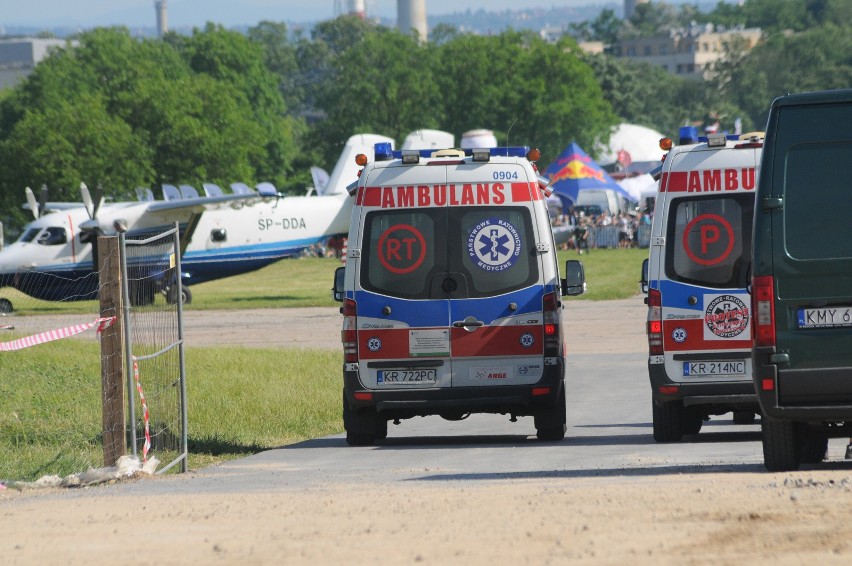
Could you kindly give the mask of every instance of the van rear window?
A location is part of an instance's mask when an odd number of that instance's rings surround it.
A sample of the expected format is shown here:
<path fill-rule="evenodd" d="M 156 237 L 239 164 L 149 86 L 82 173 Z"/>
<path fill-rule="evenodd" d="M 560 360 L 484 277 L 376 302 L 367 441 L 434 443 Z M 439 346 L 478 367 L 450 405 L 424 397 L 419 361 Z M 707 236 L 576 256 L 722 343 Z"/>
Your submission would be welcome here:
<path fill-rule="evenodd" d="M 852 143 L 846 142 L 827 143 L 812 143 L 793 146 L 787 154 L 784 178 L 784 229 L 786 250 L 791 257 L 802 260 L 852 258 L 852 238 L 849 234 L 849 212 L 852 208 Z"/>
<path fill-rule="evenodd" d="M 672 280 L 714 288 L 743 288 L 747 285 L 748 265 L 751 260 L 751 244 L 752 216 L 754 208 L 754 193 L 723 196 L 715 196 L 678 199 L 669 212 L 665 265 L 667 277 Z"/>
<path fill-rule="evenodd" d="M 456 207 L 371 211 L 365 218 L 362 248 L 361 287 L 367 290 L 400 298 L 415 299 L 461 298 L 477 298 L 506 293 L 532 285 L 539 280 L 539 265 L 530 211 L 525 207 Z"/>

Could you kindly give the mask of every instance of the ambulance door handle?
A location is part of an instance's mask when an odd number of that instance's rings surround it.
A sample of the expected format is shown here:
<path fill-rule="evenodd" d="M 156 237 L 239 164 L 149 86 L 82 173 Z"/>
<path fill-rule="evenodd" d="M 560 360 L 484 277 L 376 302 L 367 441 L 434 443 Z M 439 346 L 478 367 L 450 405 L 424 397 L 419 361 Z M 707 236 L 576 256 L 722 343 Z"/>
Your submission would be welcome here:
<path fill-rule="evenodd" d="M 689 305 L 693 305 L 697 304 L 698 300 L 696 296 L 689 296 L 688 299 L 688 303 Z"/>
<path fill-rule="evenodd" d="M 469 331 L 472 331 L 474 328 L 484 326 L 485 322 L 478 320 L 472 316 L 468 316 L 462 321 L 457 321 L 453 322 L 453 327 L 460 328 L 464 328 Z"/>

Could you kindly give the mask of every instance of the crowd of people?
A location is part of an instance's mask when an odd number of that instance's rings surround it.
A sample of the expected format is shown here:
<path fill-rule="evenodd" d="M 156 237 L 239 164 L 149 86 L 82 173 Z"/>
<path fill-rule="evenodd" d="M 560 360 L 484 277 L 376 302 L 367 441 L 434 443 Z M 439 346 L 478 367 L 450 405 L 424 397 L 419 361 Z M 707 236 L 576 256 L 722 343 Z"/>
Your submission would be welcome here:
<path fill-rule="evenodd" d="M 563 235 L 556 240 L 562 249 L 574 249 L 580 254 L 594 248 L 614 248 L 647 247 L 647 236 L 650 232 L 651 216 L 643 212 L 622 212 L 616 215 L 596 207 L 574 206 L 566 213 L 554 213 L 550 219 L 555 232 Z"/>

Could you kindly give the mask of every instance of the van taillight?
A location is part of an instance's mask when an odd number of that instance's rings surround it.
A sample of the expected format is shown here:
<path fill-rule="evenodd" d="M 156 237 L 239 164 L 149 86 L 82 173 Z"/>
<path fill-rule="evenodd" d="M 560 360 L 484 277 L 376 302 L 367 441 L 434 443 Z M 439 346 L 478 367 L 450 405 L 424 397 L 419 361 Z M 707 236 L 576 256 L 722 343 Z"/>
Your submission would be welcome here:
<path fill-rule="evenodd" d="M 341 335 L 344 353 L 344 362 L 349 363 L 358 363 L 357 332 L 357 305 L 355 301 L 350 299 L 344 299 L 343 312 L 344 317 Z"/>
<path fill-rule="evenodd" d="M 774 280 L 772 276 L 755 276 L 752 280 L 752 311 L 754 318 L 754 347 L 775 347 L 776 341 L 774 306 Z"/>
<path fill-rule="evenodd" d="M 649 355 L 661 355 L 664 353 L 662 331 L 661 302 L 661 292 L 657 289 L 650 289 L 648 292 L 648 303 L 647 331 L 649 347 Z"/>
<path fill-rule="evenodd" d="M 559 298 L 555 292 L 548 293 L 543 296 L 543 320 L 544 342 L 544 355 L 548 357 L 558 356 L 560 353 L 560 323 Z"/>

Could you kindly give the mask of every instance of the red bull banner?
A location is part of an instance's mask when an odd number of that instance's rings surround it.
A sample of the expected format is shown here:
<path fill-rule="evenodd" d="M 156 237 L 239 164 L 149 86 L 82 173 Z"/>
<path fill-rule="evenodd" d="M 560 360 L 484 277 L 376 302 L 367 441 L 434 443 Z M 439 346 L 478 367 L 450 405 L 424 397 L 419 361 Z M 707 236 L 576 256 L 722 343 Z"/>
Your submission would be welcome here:
<path fill-rule="evenodd" d="M 572 142 L 544 171 L 544 176 L 548 178 L 554 194 L 562 198 L 565 203 L 566 199 L 572 203 L 576 203 L 579 191 L 583 189 L 612 189 L 629 198 L 629 194 L 619 185 L 590 157 L 577 144 Z"/>

